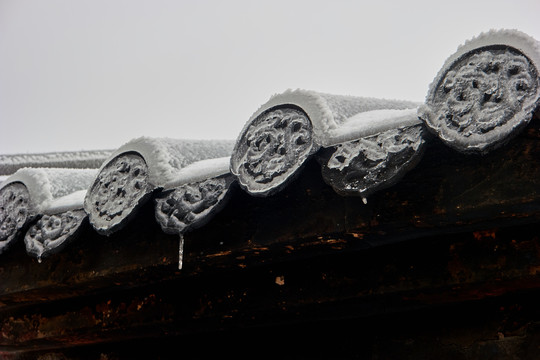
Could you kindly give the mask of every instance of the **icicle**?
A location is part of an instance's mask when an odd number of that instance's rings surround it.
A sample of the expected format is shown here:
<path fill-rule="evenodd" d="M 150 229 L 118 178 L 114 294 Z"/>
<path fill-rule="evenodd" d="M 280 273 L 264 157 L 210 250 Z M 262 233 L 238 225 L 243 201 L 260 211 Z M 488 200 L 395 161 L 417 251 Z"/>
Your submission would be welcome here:
<path fill-rule="evenodd" d="M 181 270 L 183 266 L 183 255 L 184 239 L 183 234 L 180 234 L 179 237 L 179 254 L 178 269 Z"/>

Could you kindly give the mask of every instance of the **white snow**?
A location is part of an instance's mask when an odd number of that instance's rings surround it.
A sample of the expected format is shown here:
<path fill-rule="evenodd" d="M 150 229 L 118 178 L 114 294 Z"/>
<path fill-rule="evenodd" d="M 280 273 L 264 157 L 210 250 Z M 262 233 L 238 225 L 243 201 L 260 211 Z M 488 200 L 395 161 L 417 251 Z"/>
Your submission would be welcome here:
<path fill-rule="evenodd" d="M 171 189 L 179 186 L 204 180 L 223 175 L 229 173 L 230 161 L 230 157 L 220 157 L 222 158 L 208 159 L 195 162 L 183 168 L 177 173 L 172 181 L 170 181 L 164 185 L 164 189 Z"/>
<path fill-rule="evenodd" d="M 14 173 L 19 169 L 27 167 L 38 168 L 46 167 L 51 168 L 99 168 L 103 162 L 112 152 L 112 150 L 91 150 L 93 151 L 60 152 L 36 154 L 24 154 L 0 155 L 0 175 L 10 175 Z"/>
<path fill-rule="evenodd" d="M 389 109 L 366 111 L 353 116 L 349 118 L 339 127 L 329 131 L 326 145 L 331 146 L 350 141 L 378 134 L 391 129 L 401 128 L 418 124 L 422 122 L 417 115 L 417 108 L 403 110 Z"/>
<path fill-rule="evenodd" d="M 339 128 L 343 125 L 348 123 L 348 119 L 357 114 L 368 111 L 388 109 L 409 109 L 416 108 L 419 104 L 408 101 L 380 99 L 328 94 L 320 93 L 314 91 L 298 89 L 294 90 L 289 90 L 282 93 L 274 95 L 254 113 L 246 124 L 241 134 L 245 132 L 251 122 L 264 112 L 270 109 L 277 107 L 291 105 L 301 108 L 309 117 L 313 125 L 314 139 L 316 143 L 324 147 L 330 146 L 333 140 L 332 132 Z"/>
<path fill-rule="evenodd" d="M 104 168 L 108 162 L 123 153 L 130 152 L 135 152 L 142 156 L 148 166 L 149 172 L 148 182 L 154 186 L 159 187 L 169 182 L 173 182 L 178 174 L 179 170 L 197 161 L 215 158 L 230 156 L 235 142 L 231 140 L 188 140 L 165 138 L 159 138 L 141 137 L 132 140 L 122 146 L 111 155 L 107 161 L 102 165 L 100 170 Z"/>
<path fill-rule="evenodd" d="M 37 212 L 41 212 L 48 207 L 53 200 L 80 190 L 87 190 L 97 174 L 97 170 L 91 169 L 70 169 L 48 168 L 25 168 L 19 170 L 14 174 L 10 176 L 0 185 L 0 189 L 11 183 L 16 182 L 22 183 L 27 187 L 32 204 Z"/>
<path fill-rule="evenodd" d="M 83 189 L 61 197 L 54 199 L 48 203 L 47 208 L 43 209 L 43 213 L 48 215 L 52 215 L 71 210 L 83 209 L 84 200 L 87 190 Z"/>

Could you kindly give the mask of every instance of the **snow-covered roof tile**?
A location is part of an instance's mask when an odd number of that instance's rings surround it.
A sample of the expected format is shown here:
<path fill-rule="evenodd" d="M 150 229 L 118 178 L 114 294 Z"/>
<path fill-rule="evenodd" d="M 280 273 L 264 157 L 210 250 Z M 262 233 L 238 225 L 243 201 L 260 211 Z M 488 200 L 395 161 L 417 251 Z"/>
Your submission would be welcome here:
<path fill-rule="evenodd" d="M 462 152 L 484 153 L 503 145 L 527 125 L 540 101 L 540 42 L 521 32 L 514 30 L 492 30 L 468 41 L 448 58 L 430 85 L 424 106 L 420 108 L 419 115 L 429 129 L 448 145 Z"/>
<path fill-rule="evenodd" d="M 198 161 L 230 156 L 233 145 L 233 141 L 221 140 L 184 140 L 165 138 L 157 138 L 141 137 L 128 142 L 113 153 L 100 169 L 98 174 L 85 199 L 85 209 L 89 215 L 90 222 L 97 231 L 103 234 L 109 234 L 119 229 L 128 221 L 131 214 L 138 208 L 147 201 L 151 193 L 156 189 L 162 188 L 178 180 L 183 175 L 182 169 Z"/>
<path fill-rule="evenodd" d="M 288 90 L 281 94 L 274 95 L 253 114 L 238 137 L 231 161 L 231 171 L 238 179 L 241 186 L 252 195 L 264 196 L 277 192 L 291 180 L 305 161 L 321 147 L 327 147 L 342 142 L 356 139 L 377 133 L 374 124 L 383 123 L 392 118 L 416 112 L 418 104 L 408 101 L 378 99 L 326 94 L 305 90 Z M 375 112 L 375 115 L 358 118 L 359 114 Z M 404 110 L 407 112 L 388 112 L 387 110 Z M 364 126 L 367 122 L 372 126 Z"/>
<path fill-rule="evenodd" d="M 153 221 L 157 221 L 164 232 L 179 235 L 205 224 L 224 207 L 236 188 L 242 188 L 249 196 L 269 197 L 290 184 L 310 158 L 316 159 L 324 181 L 342 196 L 360 196 L 366 202 L 368 196 L 394 184 L 419 163 L 431 144 L 440 141 L 461 153 L 484 153 L 502 146 L 528 124 L 540 101 L 540 47 L 537 41 L 515 30 L 489 31 L 465 43 L 445 63 L 430 86 L 425 103 L 334 95 L 305 90 L 289 90 L 273 96 L 250 117 L 236 140 L 187 140 L 141 137 L 128 142 L 114 151 L 99 152 L 0 156 L 0 169 L 6 173 L 23 165 L 36 164 L 36 168 L 19 169 L 0 184 L 0 253 L 23 232 L 28 253 L 39 258 L 53 254 L 75 238 L 88 219 L 98 233 L 108 235 L 127 225 L 144 203 L 154 206 Z M 68 167 L 73 160 L 78 166 L 91 163 L 96 170 L 43 169 L 51 164 Z"/>
<path fill-rule="evenodd" d="M 96 174 L 97 170 L 89 169 L 36 168 L 25 168 L 19 170 L 5 180 L 0 186 L 0 253 L 9 247 L 26 225 L 37 217 L 47 212 L 51 207 L 63 210 L 68 207 L 67 203 L 59 203 L 59 199 L 65 196 L 70 196 L 70 207 L 73 200 L 73 193 L 84 191 L 89 187 Z"/>

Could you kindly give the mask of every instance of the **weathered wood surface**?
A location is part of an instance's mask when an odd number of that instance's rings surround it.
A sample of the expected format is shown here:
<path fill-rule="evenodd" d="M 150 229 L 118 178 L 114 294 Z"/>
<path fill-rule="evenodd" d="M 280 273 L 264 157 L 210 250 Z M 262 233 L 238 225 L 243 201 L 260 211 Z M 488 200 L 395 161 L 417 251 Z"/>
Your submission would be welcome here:
<path fill-rule="evenodd" d="M 89 229 L 67 248 L 40 263 L 25 254 L 23 244 L 17 244 L 0 258 L 0 357 L 61 353 L 67 358 L 98 358 L 104 351 L 122 358 L 133 349 L 141 349 L 158 336 L 163 349 L 173 349 L 172 343 L 192 350 L 210 340 L 230 348 L 236 334 L 254 342 L 246 348 L 293 343 L 289 337 L 303 331 L 315 338 L 341 339 L 352 344 L 336 347 L 349 357 L 363 350 L 373 358 L 392 358 L 388 353 L 394 350 L 412 354 L 409 358 L 430 358 L 417 352 L 441 349 L 468 359 L 488 346 L 502 353 L 504 345 L 527 354 L 538 354 L 538 323 L 540 315 L 531 299 L 540 299 L 540 131 L 535 120 L 524 134 L 506 146 L 486 156 L 462 155 L 434 141 L 426 151 L 424 158 L 400 183 L 369 198 L 367 206 L 357 197 L 341 197 L 322 181 L 318 164 L 308 163 L 299 178 L 280 193 L 268 198 L 254 198 L 237 189 L 226 206 L 207 226 L 185 235 L 184 269 L 177 270 L 178 237 L 164 234 L 154 220 L 152 206 L 146 205 L 128 227 L 106 238 Z M 347 333 L 341 326 L 354 324 L 358 333 Z M 331 351 L 335 344 L 325 344 L 322 352 Z M 92 345 L 91 350 L 77 350 L 79 345 Z M 368 348 L 355 348 L 356 341 Z M 434 335 L 430 329 L 441 325 Z M 224 353 L 235 354 L 232 347 Z"/>

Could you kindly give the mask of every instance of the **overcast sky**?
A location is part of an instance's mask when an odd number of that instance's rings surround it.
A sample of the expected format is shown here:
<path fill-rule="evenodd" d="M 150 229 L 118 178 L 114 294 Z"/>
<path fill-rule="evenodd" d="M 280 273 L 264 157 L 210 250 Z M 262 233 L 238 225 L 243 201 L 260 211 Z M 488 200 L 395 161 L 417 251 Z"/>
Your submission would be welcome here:
<path fill-rule="evenodd" d="M 273 94 L 292 88 L 301 88 L 336 94 L 423 101 L 429 84 L 445 60 L 465 40 L 493 28 L 516 28 L 540 40 L 540 0 L 478 1 L 471 0 L 423 1 L 314 1 L 275 0 L 267 1 L 63 0 L 0 0 L 0 150 L 1 154 L 102 149 L 115 149 L 131 139 L 141 136 L 204 139 L 235 139 L 251 114 Z"/>

